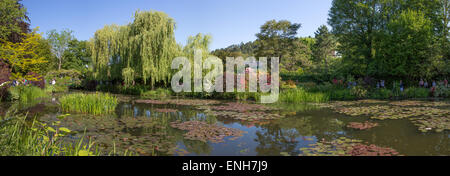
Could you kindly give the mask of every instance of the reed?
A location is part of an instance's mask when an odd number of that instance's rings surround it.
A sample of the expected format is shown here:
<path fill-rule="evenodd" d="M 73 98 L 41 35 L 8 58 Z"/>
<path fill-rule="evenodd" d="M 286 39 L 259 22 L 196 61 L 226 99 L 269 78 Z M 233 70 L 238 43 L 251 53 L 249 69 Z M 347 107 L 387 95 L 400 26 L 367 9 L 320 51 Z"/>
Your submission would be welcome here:
<path fill-rule="evenodd" d="M 109 94 L 101 93 L 89 94 L 77 93 L 66 95 L 59 99 L 62 110 L 66 112 L 89 113 L 89 114 L 98 115 L 106 114 L 114 112 L 116 107 L 118 103 L 117 97 L 113 96 Z"/>
<path fill-rule="evenodd" d="M 57 128 L 55 129 L 36 121 L 30 122 L 25 121 L 26 117 L 15 117 L 4 121 L 0 122 L 0 156 L 85 156 L 100 155 L 99 150 L 95 147 L 91 141 L 87 143 L 80 139 L 71 143 L 64 142 L 62 137 L 71 131 L 66 128 Z"/>

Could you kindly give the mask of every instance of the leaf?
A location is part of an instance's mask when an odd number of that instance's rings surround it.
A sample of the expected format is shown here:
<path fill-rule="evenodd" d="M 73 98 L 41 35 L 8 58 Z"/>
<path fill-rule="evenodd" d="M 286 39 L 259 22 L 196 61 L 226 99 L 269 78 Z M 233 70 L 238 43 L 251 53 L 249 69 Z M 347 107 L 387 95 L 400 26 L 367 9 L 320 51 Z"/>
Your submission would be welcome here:
<path fill-rule="evenodd" d="M 92 153 L 88 151 L 84 150 L 80 150 L 78 153 L 78 156 L 90 156 Z"/>
<path fill-rule="evenodd" d="M 56 132 L 56 130 L 54 128 L 50 127 L 48 127 L 47 130 L 52 132 Z"/>
<path fill-rule="evenodd" d="M 67 133 L 71 133 L 71 130 L 67 129 L 69 128 L 62 127 L 60 128 L 59 129 L 59 130 Z"/>

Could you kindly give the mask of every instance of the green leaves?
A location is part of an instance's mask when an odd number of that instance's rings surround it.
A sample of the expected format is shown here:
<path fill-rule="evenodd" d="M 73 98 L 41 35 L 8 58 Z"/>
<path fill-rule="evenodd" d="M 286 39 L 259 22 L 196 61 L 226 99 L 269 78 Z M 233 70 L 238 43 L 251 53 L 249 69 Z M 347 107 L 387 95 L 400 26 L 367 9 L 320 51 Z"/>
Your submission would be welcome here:
<path fill-rule="evenodd" d="M 158 82 L 167 83 L 172 72 L 170 68 L 171 60 L 180 54 L 180 49 L 175 40 L 174 33 L 175 23 L 173 19 L 163 12 L 142 12 L 136 11 L 134 22 L 128 25 L 124 26 L 111 25 L 97 31 L 91 40 L 92 60 L 94 68 L 94 75 L 96 79 L 103 80 L 121 79 L 126 81 L 127 85 L 132 85 L 133 81 L 137 79 L 142 79 L 145 85 L 153 85 Z"/>

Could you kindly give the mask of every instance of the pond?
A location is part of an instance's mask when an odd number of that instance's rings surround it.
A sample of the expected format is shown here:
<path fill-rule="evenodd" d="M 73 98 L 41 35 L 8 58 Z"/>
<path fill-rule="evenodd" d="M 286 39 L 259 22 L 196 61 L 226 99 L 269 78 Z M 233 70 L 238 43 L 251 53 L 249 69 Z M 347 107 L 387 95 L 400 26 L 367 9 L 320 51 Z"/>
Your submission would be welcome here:
<path fill-rule="evenodd" d="M 70 139 L 85 137 L 91 139 L 104 151 L 114 151 L 118 153 L 126 151 L 145 156 L 154 155 L 205 156 L 209 155 L 218 156 L 270 156 L 274 155 L 295 156 L 315 153 L 325 153 L 326 143 L 341 144 L 346 140 L 358 140 L 363 146 L 376 146 L 385 149 L 395 150 L 394 154 L 405 155 L 423 155 L 427 156 L 450 155 L 450 134 L 448 128 L 450 103 L 444 101 L 438 102 L 427 102 L 416 104 L 412 101 L 385 102 L 373 101 L 335 102 L 327 104 L 298 104 L 262 106 L 250 103 L 210 100 L 178 100 L 158 101 L 140 100 L 136 97 L 119 96 L 121 102 L 116 109 L 115 113 L 108 115 L 96 116 L 74 113 L 62 120 L 61 125 L 77 132 Z M 414 108 L 418 108 L 415 116 L 421 116 L 420 111 L 438 110 L 437 119 L 445 119 L 446 126 L 439 128 L 438 132 L 428 128 L 423 133 L 412 117 L 380 120 L 381 114 L 370 114 L 378 109 L 380 113 L 386 113 L 391 110 L 399 109 L 406 112 Z M 27 108 L 30 116 L 36 116 L 40 121 L 49 122 L 58 120 L 57 116 L 64 113 L 60 112 L 56 99 Z M 361 112 L 369 109 L 369 113 L 356 113 L 352 111 L 352 107 Z M 356 123 L 361 129 L 350 128 L 351 123 Z M 3 103 L 0 107 L 3 111 L 9 107 Z M 340 151 L 339 147 L 331 146 L 332 150 Z M 376 124 L 372 126 L 364 126 L 364 123 Z M 344 153 L 333 153 L 338 155 Z M 401 109 L 407 107 L 411 109 Z"/>

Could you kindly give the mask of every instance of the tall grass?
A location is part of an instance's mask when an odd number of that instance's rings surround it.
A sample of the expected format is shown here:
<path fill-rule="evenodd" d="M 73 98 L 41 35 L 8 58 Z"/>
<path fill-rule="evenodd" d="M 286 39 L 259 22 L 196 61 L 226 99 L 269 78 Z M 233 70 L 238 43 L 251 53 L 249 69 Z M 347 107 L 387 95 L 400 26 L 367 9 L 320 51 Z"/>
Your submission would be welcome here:
<path fill-rule="evenodd" d="M 99 155 L 99 150 L 94 149 L 92 141 L 87 144 L 81 139 L 77 142 L 71 143 L 64 143 L 62 137 L 62 131 L 59 130 L 50 132 L 49 129 L 54 130 L 46 125 L 44 129 L 40 122 L 34 121 L 30 124 L 25 121 L 25 117 L 17 117 L 0 123 L 0 155 L 3 156 L 84 156 Z M 68 129 L 64 129 L 64 131 L 68 131 Z"/>
<path fill-rule="evenodd" d="M 282 102 L 291 103 L 322 103 L 327 102 L 330 100 L 329 96 L 323 93 L 317 93 L 309 92 L 307 91 L 302 88 L 298 88 L 296 89 L 291 89 L 285 90 L 280 93 L 280 99 L 278 99 Z"/>
<path fill-rule="evenodd" d="M 118 101 L 116 97 L 109 94 L 99 93 L 92 94 L 74 93 L 76 94 L 71 94 L 63 96 L 59 100 L 63 111 L 70 112 L 87 113 L 95 115 L 107 114 L 115 111 Z"/>
<path fill-rule="evenodd" d="M 47 93 L 42 89 L 38 87 L 32 86 L 16 86 L 14 87 L 10 87 L 9 90 L 10 95 L 12 100 L 18 100 L 22 103 L 31 103 L 35 101 L 37 99 L 47 97 Z"/>

